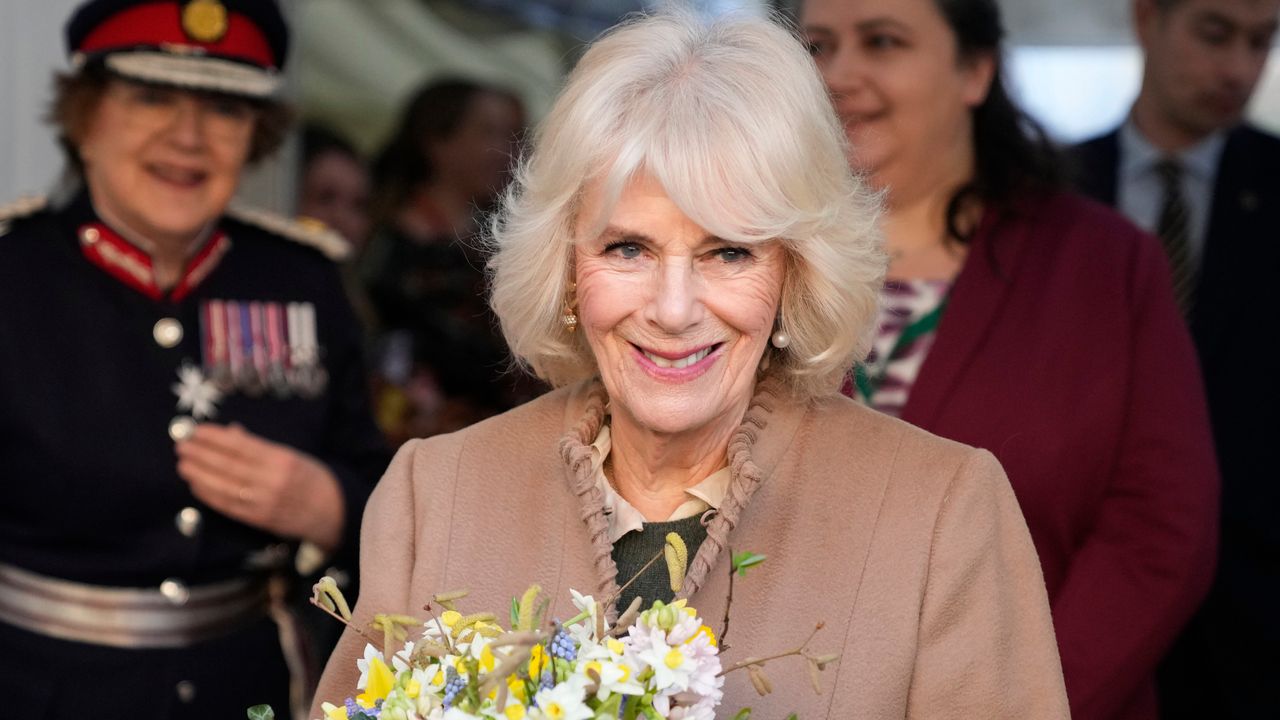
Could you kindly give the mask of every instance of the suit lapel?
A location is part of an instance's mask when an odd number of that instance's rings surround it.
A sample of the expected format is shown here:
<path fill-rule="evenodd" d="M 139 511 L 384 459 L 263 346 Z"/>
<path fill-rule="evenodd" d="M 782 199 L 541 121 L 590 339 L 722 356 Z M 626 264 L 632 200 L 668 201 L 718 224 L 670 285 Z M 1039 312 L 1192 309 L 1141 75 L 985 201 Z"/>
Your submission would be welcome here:
<path fill-rule="evenodd" d="M 988 209 L 973 239 L 968 257 L 951 291 L 949 303 L 931 349 L 925 359 L 903 410 L 902 419 L 925 428 L 931 427 L 945 404 L 956 390 L 963 373 L 988 336 L 994 324 L 991 320 L 999 311 L 1011 291 L 1029 224 L 1014 221 L 1009 213 Z M 1026 208 L 1024 212 L 1035 212 L 1035 208 Z"/>
<path fill-rule="evenodd" d="M 1209 221 L 1205 238 L 1205 247 L 1191 320 L 1191 330 L 1203 363 L 1207 358 L 1207 350 L 1221 345 L 1215 340 L 1225 325 L 1218 313 L 1231 311 L 1229 295 L 1232 283 L 1239 281 L 1233 265 L 1238 252 L 1250 246 L 1248 230 L 1256 226 L 1255 218 L 1261 203 L 1261 189 L 1254 171 L 1257 162 L 1252 153 L 1248 128 L 1241 127 L 1232 131 L 1226 141 L 1219 164 L 1214 187 Z"/>
<path fill-rule="evenodd" d="M 1080 192 L 1100 202 L 1114 207 L 1116 205 L 1119 167 L 1119 130 L 1110 133 L 1075 147 L 1071 155 L 1075 163 L 1076 179 Z"/>

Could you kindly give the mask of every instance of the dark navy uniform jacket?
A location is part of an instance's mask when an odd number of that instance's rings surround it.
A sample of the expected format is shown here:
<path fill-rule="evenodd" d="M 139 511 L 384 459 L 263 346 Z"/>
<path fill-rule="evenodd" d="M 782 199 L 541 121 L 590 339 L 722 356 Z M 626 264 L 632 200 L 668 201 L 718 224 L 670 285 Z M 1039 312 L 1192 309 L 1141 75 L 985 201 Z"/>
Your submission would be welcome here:
<path fill-rule="evenodd" d="M 389 457 L 369 412 L 358 325 L 346 301 L 335 265 L 315 248 L 229 217 L 218 224 L 228 243 L 207 274 L 177 302 L 167 295 L 155 300 L 88 259 L 81 237 L 84 226 L 98 221 L 84 194 L 63 207 L 12 220 L 0 243 L 0 562 L 41 574 L 95 585 L 154 588 L 169 579 L 192 586 L 245 575 L 285 541 L 221 515 L 198 501 L 178 474 L 170 424 L 191 411 L 178 405 L 179 371 L 208 365 L 207 334 L 201 321 L 214 299 L 238 309 L 310 304 L 322 383 L 306 393 L 229 389 L 215 406 L 214 422 L 241 424 L 251 432 L 317 457 L 338 477 L 346 500 L 345 548 L 353 551 L 365 502 Z M 50 639 L 0 623 L 0 693 L 8 708 L 25 717 L 244 717 L 247 705 L 269 701 L 284 718 L 287 681 L 274 625 L 264 620 L 245 631 L 181 650 L 123 650 Z"/>

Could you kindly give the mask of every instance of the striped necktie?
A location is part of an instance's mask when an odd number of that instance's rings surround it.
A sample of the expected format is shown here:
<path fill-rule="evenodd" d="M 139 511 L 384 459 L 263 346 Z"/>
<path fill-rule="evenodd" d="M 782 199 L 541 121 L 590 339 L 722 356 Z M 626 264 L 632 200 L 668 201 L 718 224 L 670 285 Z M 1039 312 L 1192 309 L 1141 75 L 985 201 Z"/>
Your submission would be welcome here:
<path fill-rule="evenodd" d="M 1169 260 L 1174 296 L 1185 317 L 1190 310 L 1194 288 L 1195 274 L 1190 254 L 1190 234 L 1188 210 L 1182 187 L 1183 167 L 1177 159 L 1166 157 L 1156 163 L 1155 170 L 1162 184 L 1163 200 L 1155 232 L 1161 240 Z"/>

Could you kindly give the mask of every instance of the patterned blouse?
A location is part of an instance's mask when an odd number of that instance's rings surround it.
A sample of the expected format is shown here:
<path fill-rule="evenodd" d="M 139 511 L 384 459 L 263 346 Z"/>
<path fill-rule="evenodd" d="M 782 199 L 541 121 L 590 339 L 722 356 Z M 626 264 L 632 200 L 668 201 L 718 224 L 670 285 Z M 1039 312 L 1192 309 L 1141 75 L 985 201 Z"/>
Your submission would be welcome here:
<path fill-rule="evenodd" d="M 936 323 L 930 321 L 939 318 L 952 284 L 951 280 L 887 280 L 880 294 L 881 305 L 878 317 L 878 328 L 871 352 L 856 374 L 861 376 L 855 383 L 852 379 L 845 384 L 845 393 L 884 413 L 898 417 L 905 406 L 911 389 L 936 336 Z M 905 330 L 912 335 L 900 346 Z"/>

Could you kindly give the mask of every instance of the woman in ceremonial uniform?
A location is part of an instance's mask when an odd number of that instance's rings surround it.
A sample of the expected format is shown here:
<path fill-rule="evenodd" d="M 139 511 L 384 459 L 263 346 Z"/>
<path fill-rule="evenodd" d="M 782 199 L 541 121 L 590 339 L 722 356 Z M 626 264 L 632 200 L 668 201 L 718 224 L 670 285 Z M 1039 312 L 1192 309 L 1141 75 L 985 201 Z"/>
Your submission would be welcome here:
<path fill-rule="evenodd" d="M 346 247 L 333 233 L 261 213 L 228 210 L 243 169 L 277 147 L 288 117 L 277 96 L 288 31 L 274 2 L 94 0 L 81 5 L 66 27 L 72 70 L 59 78 L 52 114 L 80 187 L 61 200 L 29 202 L 0 216 L 0 301 L 7 313 L 0 330 L 0 467 L 5 468 L 0 520 L 0 698 L 25 717 L 65 718 L 89 716 L 233 718 L 255 703 L 303 708 L 307 662 L 283 599 L 288 575 L 322 565 L 354 542 L 364 503 L 387 458 L 367 408 L 358 329 L 331 259 Z"/>

